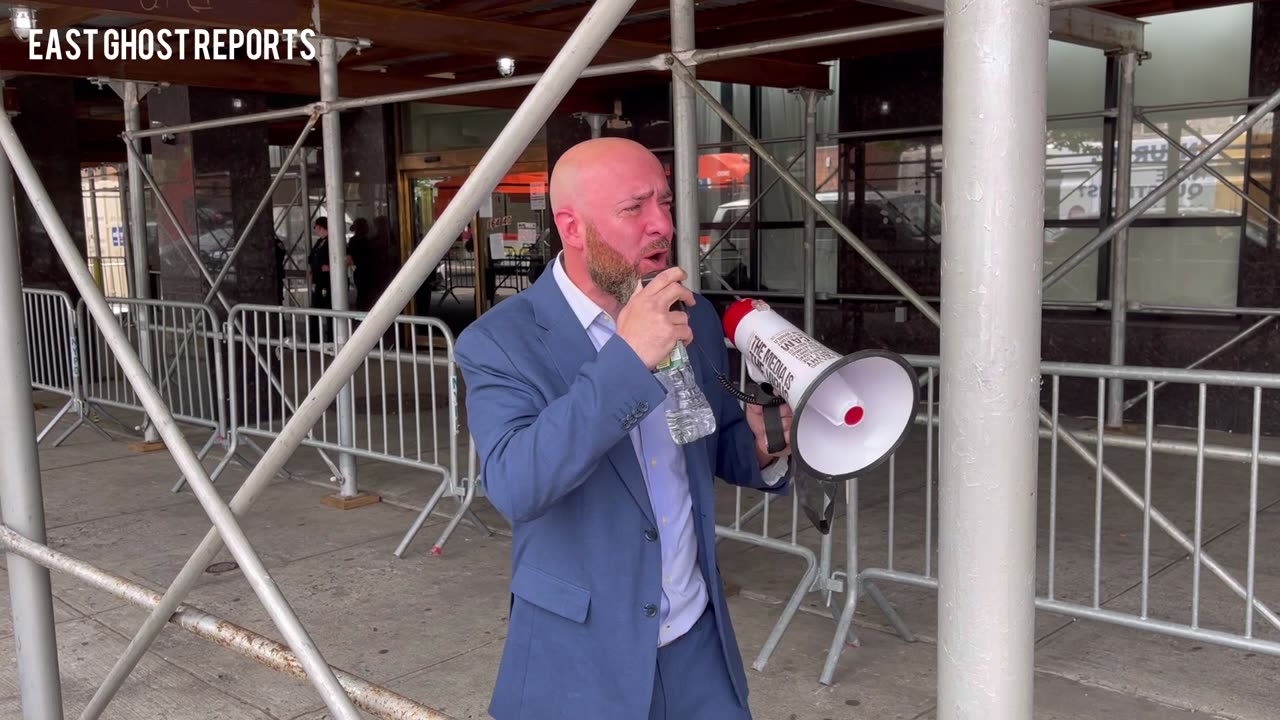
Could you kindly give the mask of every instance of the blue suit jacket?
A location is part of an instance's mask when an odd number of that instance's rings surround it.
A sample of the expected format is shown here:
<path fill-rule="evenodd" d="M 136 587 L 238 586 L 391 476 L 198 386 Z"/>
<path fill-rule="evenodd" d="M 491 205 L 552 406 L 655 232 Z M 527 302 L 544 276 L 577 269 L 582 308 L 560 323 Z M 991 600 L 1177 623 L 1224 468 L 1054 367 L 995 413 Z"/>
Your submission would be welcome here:
<path fill-rule="evenodd" d="M 531 288 L 496 305 L 459 336 L 456 353 L 463 377 L 468 425 L 477 447 L 486 496 L 514 528 L 509 630 L 489 712 L 497 719 L 609 718 L 647 720 L 655 671 L 660 617 L 651 611 L 661 606 L 661 558 L 654 519 L 643 476 L 627 433 L 649 412 L 661 411 L 665 390 L 621 337 L 614 336 L 597 352 L 556 284 L 553 272 L 544 272 Z M 726 663 L 740 702 L 746 707 L 747 681 L 727 609 L 715 556 L 713 478 L 765 490 L 754 449 L 754 439 L 739 404 L 719 387 L 712 369 L 724 372 L 728 361 L 719 320 L 708 300 L 699 296 L 689 314 L 697 348 L 689 348 L 695 374 L 717 417 L 717 433 L 684 447 L 699 556 Z"/>

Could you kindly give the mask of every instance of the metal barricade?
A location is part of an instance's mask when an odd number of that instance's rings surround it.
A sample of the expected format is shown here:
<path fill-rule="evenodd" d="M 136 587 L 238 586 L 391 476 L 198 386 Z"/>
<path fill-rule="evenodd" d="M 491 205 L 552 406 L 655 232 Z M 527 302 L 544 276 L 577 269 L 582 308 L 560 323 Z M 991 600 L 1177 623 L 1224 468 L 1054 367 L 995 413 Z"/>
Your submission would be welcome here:
<path fill-rule="evenodd" d="M 1039 498 L 1041 518 L 1036 608 L 1057 614 L 1265 654 L 1280 656 L 1280 617 L 1257 595 L 1258 517 L 1280 503 L 1272 495 L 1259 499 L 1259 468 L 1280 466 L 1280 452 L 1261 449 L 1263 392 L 1280 389 L 1280 376 L 1256 373 L 1042 363 L 1042 386 L 1051 409 L 1052 424 L 1040 427 L 1042 470 Z M 924 486 L 900 489 L 894 462 L 888 465 L 888 503 L 884 513 L 850 512 L 848 571 L 856 577 L 854 597 L 847 598 L 846 614 L 851 617 L 860 593 L 881 581 L 937 590 L 936 570 L 934 453 L 940 448 L 934 434 L 940 424 L 936 390 L 939 362 L 937 357 L 911 356 L 908 361 L 925 372 L 927 402 L 915 420 L 927 432 Z M 1142 435 L 1105 432 L 1105 387 L 1112 378 L 1144 386 L 1145 419 Z M 1251 407 L 1252 427 L 1247 445 L 1207 442 L 1206 403 L 1234 393 L 1236 402 Z M 1157 438 L 1155 391 L 1161 383 L 1193 390 L 1197 399 L 1194 429 L 1162 425 Z M 1092 483 L 1074 487 L 1063 485 L 1059 448 L 1064 443 L 1091 454 Z M 1095 417 L 1084 421 L 1061 414 L 1065 383 L 1096 406 Z M 864 523 L 862 538 L 885 536 L 884 549 L 858 547 L 858 523 Z M 1064 503 L 1093 510 L 1084 522 L 1064 516 Z M 1117 454 L 1128 467 L 1141 466 L 1141 477 L 1125 478 L 1114 469 Z M 841 650 L 833 644 L 821 681 L 829 683 Z M 1086 570 L 1086 581 L 1064 582 L 1063 566 Z M 848 503 L 857 510 L 858 480 L 849 483 Z M 1206 472 L 1217 472 L 1216 479 L 1206 505 Z M 1184 462 L 1185 480 L 1179 480 L 1169 466 Z M 1180 498 L 1192 504 L 1170 512 L 1168 504 Z M 896 628 L 909 634 L 895 614 L 889 615 Z M 1201 599 L 1214 593 L 1207 613 Z M 1220 582 L 1205 588 L 1206 574 Z"/>
<path fill-rule="evenodd" d="M 1042 528 L 1036 608 L 1053 613 L 1272 655 L 1280 655 L 1280 618 L 1257 594 L 1258 514 L 1280 505 L 1280 499 L 1259 495 L 1259 467 L 1280 465 L 1280 451 L 1261 449 L 1261 414 L 1263 391 L 1280 390 L 1280 375 L 1043 362 L 1042 375 L 1053 424 L 1040 427 L 1042 462 L 1041 516 L 1048 519 Z M 758 493 L 736 488 L 733 524 L 717 526 L 717 536 L 794 555 L 807 561 L 805 571 L 753 666 L 762 671 L 806 594 L 823 591 L 838 623 L 819 680 L 829 685 L 844 648 L 859 645 L 851 621 L 862 594 L 873 600 L 902 639 L 914 642 L 914 635 L 876 583 L 885 582 L 937 590 L 937 487 L 935 465 L 940 446 L 935 434 L 940 425 L 937 357 L 907 356 L 921 372 L 922 404 L 915 421 L 926 434 L 887 462 L 860 481 L 877 483 L 875 505 L 859 505 L 859 479 L 847 482 L 844 493 L 843 571 L 833 565 L 836 528 L 812 542 L 813 532 L 801 533 L 796 495 L 781 522 L 771 520 L 770 509 L 785 499 L 761 493 L 759 503 L 744 502 Z M 1205 408 L 1208 398 L 1234 392 L 1253 409 L 1249 446 L 1206 440 Z M 1060 444 L 1093 449 L 1089 463 L 1093 480 L 1085 490 L 1093 511 L 1089 527 L 1074 527 L 1059 511 L 1064 498 L 1079 504 L 1084 496 L 1060 485 Z M 1145 427 L 1142 435 L 1105 432 L 1105 389 L 1109 379 L 1120 379 L 1144 387 Z M 1191 386 L 1199 395 L 1194 429 L 1156 428 L 1155 397 L 1161 385 Z M 1153 468 L 1159 456 L 1189 459 L 1187 490 L 1194 493 L 1194 510 L 1165 514 L 1159 507 L 1171 497 L 1156 475 L 1153 501 Z M 1092 567 L 1087 585 L 1072 587 L 1061 578 L 1065 532 L 1092 542 L 1089 557 L 1069 557 L 1069 565 Z M 1235 473 L 1236 489 L 1247 490 L 1234 505 L 1214 494 L 1214 525 L 1207 524 L 1205 510 L 1206 472 Z M 1061 414 L 1062 383 L 1096 391 L 1096 416 L 1084 421 Z M 1176 553 L 1191 560 L 1190 591 L 1153 593 L 1155 580 L 1177 562 Z M 1105 579 L 1106 538 L 1142 538 L 1137 557 L 1112 558 L 1112 566 L 1132 565 Z M 1205 544 L 1226 534 L 1225 528 L 1248 532 L 1243 546 L 1221 561 Z M 1135 486 L 1108 464 L 1107 450 L 1131 466 L 1140 458 L 1143 471 Z M 1221 581 L 1210 613 L 1202 614 L 1202 578 L 1211 574 Z M 1171 540 L 1160 546 L 1162 564 L 1153 564 L 1153 539 L 1159 532 Z M 1224 593 L 1238 600 L 1231 619 L 1224 618 Z M 1190 515 L 1190 531 L 1173 518 Z M 845 602 L 831 606 L 830 597 L 842 593 Z M 1245 567 L 1243 578 L 1233 574 L 1233 567 Z M 1130 598 L 1124 591 L 1137 588 L 1140 595 Z M 1162 577 L 1160 587 L 1168 588 L 1174 582 Z M 858 542 L 880 537 L 870 547 Z M 902 482 L 904 468 L 911 481 Z"/>
<path fill-rule="evenodd" d="M 58 447 L 81 426 L 87 426 L 111 440 L 111 437 L 92 420 L 82 391 L 80 354 L 81 340 L 75 307 L 68 294 L 63 291 L 23 288 L 23 299 L 30 375 L 33 388 L 66 397 L 66 401 L 36 437 L 38 445 L 69 412 L 75 411 L 75 422 L 54 441 L 53 446 Z"/>
<path fill-rule="evenodd" d="M 753 664 L 755 670 L 763 670 L 807 594 L 814 591 L 834 589 L 838 584 L 831 585 L 829 544 L 821 557 L 811 548 L 799 542 L 800 522 L 799 494 L 791 493 L 789 507 L 784 509 L 789 520 L 789 531 L 775 537 L 776 524 L 771 525 L 771 506 L 781 499 L 778 495 L 736 487 L 734 497 L 734 520 L 732 525 L 716 525 L 717 542 L 731 540 L 794 556 L 803 561 L 804 569 L 779 618 Z M 745 359 L 739 353 L 739 388 L 745 390 L 747 378 Z M 744 513 L 744 499 L 756 497 L 760 498 Z M 726 340 L 730 355 L 737 354 L 735 347 Z M 757 531 L 753 522 L 758 516 L 761 520 Z"/>
<path fill-rule="evenodd" d="M 439 474 L 442 480 L 394 553 L 399 557 L 445 495 L 454 498 L 459 505 L 431 551 L 437 555 L 464 517 L 487 534 L 488 530 L 470 509 L 477 492 L 474 455 L 464 476 L 458 465 L 460 421 L 454 339 L 447 326 L 436 318 L 399 316 L 352 376 L 350 393 L 337 396 L 300 443 L 320 451 L 348 455 Z M 332 339 L 350 336 L 365 318 L 365 313 L 255 305 L 236 305 L 228 318 L 229 378 L 232 435 L 275 439 L 340 349 Z M 352 423 L 349 440 L 342 439 L 340 423 Z M 349 405 L 340 408 L 345 396 Z M 326 456 L 325 463 L 337 472 Z M 264 363 L 271 365 L 268 377 Z"/>
<path fill-rule="evenodd" d="M 205 458 L 215 444 L 222 444 L 230 458 L 234 450 L 227 430 L 223 332 L 211 307 L 195 303 L 124 298 L 109 300 L 109 306 L 115 314 L 130 343 L 149 366 L 156 386 L 178 422 L 209 429 L 210 434 L 197 456 Z M 143 406 L 117 358 L 113 355 L 95 322 L 87 313 L 82 300 L 75 310 L 80 324 L 84 363 L 83 385 L 85 400 L 95 405 L 145 413 Z"/>

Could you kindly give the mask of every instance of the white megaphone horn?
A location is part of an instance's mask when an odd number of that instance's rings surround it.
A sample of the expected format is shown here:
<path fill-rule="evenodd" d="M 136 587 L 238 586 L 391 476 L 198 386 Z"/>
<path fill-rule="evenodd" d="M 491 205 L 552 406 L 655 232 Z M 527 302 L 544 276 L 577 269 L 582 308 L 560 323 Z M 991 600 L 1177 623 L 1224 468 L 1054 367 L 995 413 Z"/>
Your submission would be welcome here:
<path fill-rule="evenodd" d="M 771 393 L 783 397 L 792 408 L 791 457 L 807 474 L 825 481 L 846 481 L 877 467 L 900 447 L 913 423 L 919 394 L 916 374 L 904 358 L 891 352 L 873 349 L 842 356 L 803 332 L 759 300 L 741 299 L 728 306 L 722 318 L 726 337 L 744 355 L 748 376 Z"/>

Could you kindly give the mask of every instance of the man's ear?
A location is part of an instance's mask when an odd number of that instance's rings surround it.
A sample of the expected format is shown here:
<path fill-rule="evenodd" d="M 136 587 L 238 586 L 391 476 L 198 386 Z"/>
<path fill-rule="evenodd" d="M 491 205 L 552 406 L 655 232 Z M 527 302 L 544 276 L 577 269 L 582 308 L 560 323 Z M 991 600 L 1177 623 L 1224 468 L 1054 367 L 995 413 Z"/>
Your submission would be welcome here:
<path fill-rule="evenodd" d="M 555 211 L 554 219 L 563 245 L 579 250 L 585 248 L 585 239 L 583 231 L 584 226 L 575 212 L 567 207 Z"/>

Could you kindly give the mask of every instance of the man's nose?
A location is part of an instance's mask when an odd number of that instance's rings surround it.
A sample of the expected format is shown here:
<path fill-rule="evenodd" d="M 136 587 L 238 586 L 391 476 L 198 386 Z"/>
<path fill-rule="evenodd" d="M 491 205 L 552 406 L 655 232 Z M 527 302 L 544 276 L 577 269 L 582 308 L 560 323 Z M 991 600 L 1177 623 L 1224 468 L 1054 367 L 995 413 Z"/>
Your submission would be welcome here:
<path fill-rule="evenodd" d="M 672 219 L 668 213 L 660 208 L 651 214 L 647 229 L 650 235 L 667 237 L 673 234 L 673 226 Z"/>

